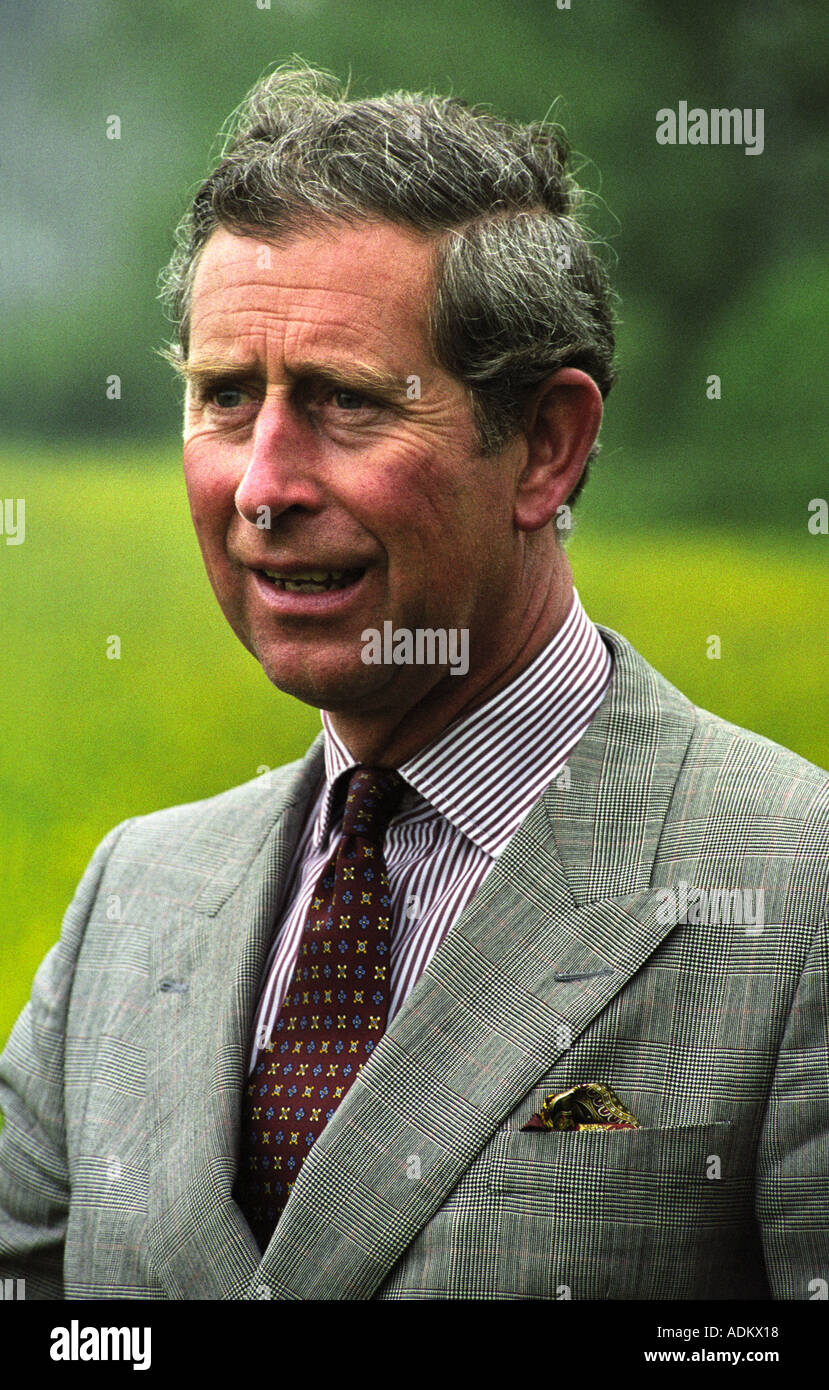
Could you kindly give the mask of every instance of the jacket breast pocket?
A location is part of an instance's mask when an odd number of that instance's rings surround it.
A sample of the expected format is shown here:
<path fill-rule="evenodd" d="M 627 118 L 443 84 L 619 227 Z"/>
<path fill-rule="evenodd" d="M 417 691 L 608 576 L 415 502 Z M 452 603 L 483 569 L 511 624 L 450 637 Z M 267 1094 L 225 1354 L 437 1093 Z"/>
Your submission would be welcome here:
<path fill-rule="evenodd" d="M 659 1128 L 573 1132 L 501 1130 L 488 1145 L 486 1178 L 490 1199 L 497 1207 L 503 1276 L 501 1296 L 536 1296 L 551 1298 L 627 1299 L 752 1297 L 752 1293 L 731 1287 L 746 1277 L 746 1261 L 756 1261 L 758 1252 L 753 1249 L 753 1189 L 745 1172 L 732 1171 L 730 1156 L 732 1129 L 730 1120 Z"/>
<path fill-rule="evenodd" d="M 642 1187 L 650 1187 L 655 1176 L 664 1183 L 699 1179 L 716 1180 L 712 1175 L 722 1170 L 723 1150 L 727 1147 L 731 1121 L 720 1121 L 711 1123 L 648 1128 L 569 1131 L 540 1131 L 502 1130 L 490 1143 L 490 1188 L 494 1193 L 576 1185 L 583 1191 L 583 1183 L 615 1182 L 619 1178 L 642 1179 Z"/>

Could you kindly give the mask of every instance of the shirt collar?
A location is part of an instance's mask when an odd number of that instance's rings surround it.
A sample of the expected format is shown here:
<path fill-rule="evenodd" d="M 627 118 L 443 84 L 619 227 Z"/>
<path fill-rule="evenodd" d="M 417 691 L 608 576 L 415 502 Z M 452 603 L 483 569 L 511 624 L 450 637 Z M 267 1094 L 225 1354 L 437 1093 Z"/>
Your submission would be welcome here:
<path fill-rule="evenodd" d="M 559 774 L 605 694 L 612 675 L 612 656 L 574 591 L 571 606 L 562 627 L 527 667 L 480 708 L 456 720 L 434 741 L 397 769 L 415 793 L 404 800 L 401 811 L 426 801 L 491 857 L 500 853 L 549 782 Z M 358 765 L 322 711 L 326 786 L 314 828 L 314 844 L 320 846 L 331 829 L 337 778 Z"/>

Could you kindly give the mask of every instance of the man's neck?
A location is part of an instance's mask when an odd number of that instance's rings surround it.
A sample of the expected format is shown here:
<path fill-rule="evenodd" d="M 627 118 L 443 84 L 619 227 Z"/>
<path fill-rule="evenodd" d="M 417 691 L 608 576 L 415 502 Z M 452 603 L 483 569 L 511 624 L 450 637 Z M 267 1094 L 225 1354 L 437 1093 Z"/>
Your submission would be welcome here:
<path fill-rule="evenodd" d="M 340 711 L 326 713 L 333 730 L 357 762 L 372 766 L 399 767 L 437 739 L 450 724 L 480 708 L 520 675 L 549 643 L 565 622 L 573 601 L 573 581 L 569 564 L 562 552 L 553 581 L 538 613 L 528 615 L 529 621 L 518 627 L 520 638 L 503 657 L 497 656 L 488 663 L 479 665 L 460 681 L 448 674 L 422 698 L 402 711 L 374 712 L 368 716 Z"/>

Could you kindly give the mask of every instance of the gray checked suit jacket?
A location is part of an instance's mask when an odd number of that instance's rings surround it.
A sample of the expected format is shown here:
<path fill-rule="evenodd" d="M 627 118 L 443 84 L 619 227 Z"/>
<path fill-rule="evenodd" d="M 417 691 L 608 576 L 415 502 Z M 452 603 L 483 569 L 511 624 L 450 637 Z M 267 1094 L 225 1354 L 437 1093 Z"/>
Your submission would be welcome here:
<path fill-rule="evenodd" d="M 829 1287 L 829 776 L 786 750 L 692 705 L 615 632 L 600 628 L 615 656 L 614 682 L 561 778 L 547 788 L 445 940 L 310 1154 L 264 1257 L 232 1197 L 249 1035 L 276 910 L 308 802 L 322 775 L 321 739 L 302 760 L 219 796 L 125 822 L 105 837 L 90 864 L 0 1061 L 0 1275 L 25 1279 L 28 1298 L 247 1299 L 813 1299 Z M 545 1096 L 588 1080 L 610 1084 L 642 1127 L 605 1132 L 521 1131 Z M 743 890 L 764 905 L 759 932 L 736 910 L 683 912 L 699 890 Z"/>

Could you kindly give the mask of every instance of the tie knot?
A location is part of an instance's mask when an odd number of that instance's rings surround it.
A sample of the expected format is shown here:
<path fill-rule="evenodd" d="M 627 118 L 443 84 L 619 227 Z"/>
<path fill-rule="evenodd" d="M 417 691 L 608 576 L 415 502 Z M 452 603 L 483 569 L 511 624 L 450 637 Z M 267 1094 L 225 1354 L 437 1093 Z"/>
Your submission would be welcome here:
<path fill-rule="evenodd" d="M 401 801 L 406 783 L 394 769 L 359 767 L 353 771 L 349 783 L 343 818 L 342 833 L 356 835 L 382 843 L 388 825 Z"/>

